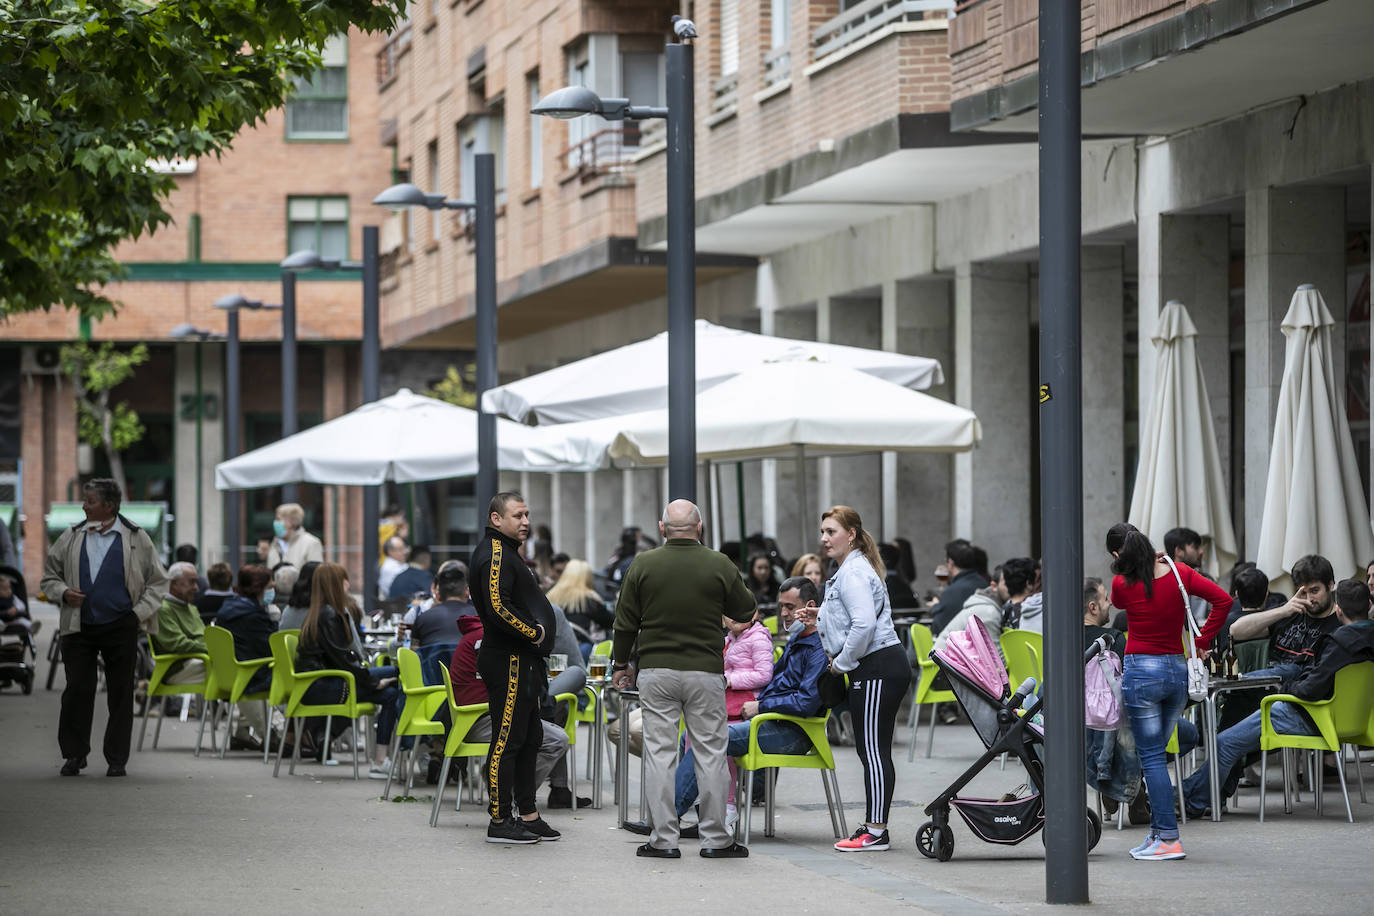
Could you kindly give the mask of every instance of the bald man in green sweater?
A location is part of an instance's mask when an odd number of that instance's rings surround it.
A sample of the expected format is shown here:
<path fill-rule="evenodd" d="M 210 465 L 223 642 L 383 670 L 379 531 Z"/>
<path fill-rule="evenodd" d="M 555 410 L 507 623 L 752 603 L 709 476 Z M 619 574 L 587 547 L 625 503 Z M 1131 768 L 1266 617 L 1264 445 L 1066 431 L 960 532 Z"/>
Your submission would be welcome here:
<path fill-rule="evenodd" d="M 748 856 L 747 848 L 734 842 L 724 823 L 729 776 L 725 753 L 727 737 L 722 617 L 744 622 L 754 618 L 755 599 L 729 558 L 701 544 L 702 520 L 698 508 L 687 499 L 669 502 L 658 527 L 666 543 L 636 557 L 625 576 L 617 605 L 613 649 L 613 685 L 624 688 L 637 680 L 643 712 L 645 791 L 652 827 L 651 840 L 636 851 L 642 857 L 679 858 L 679 825 L 673 801 L 678 718 L 683 720 L 694 752 L 699 791 L 701 857 L 736 858 Z M 629 672 L 629 657 L 638 641 L 638 678 Z"/>

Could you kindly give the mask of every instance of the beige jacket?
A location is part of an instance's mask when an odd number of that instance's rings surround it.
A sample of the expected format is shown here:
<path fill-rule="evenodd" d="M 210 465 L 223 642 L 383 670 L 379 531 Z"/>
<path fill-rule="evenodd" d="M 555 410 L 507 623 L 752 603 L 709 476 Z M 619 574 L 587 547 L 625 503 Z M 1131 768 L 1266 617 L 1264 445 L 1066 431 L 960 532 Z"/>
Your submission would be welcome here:
<path fill-rule="evenodd" d="M 121 529 L 125 585 L 133 604 L 133 610 L 148 633 L 157 633 L 158 613 L 169 581 L 151 540 L 146 532 L 120 514 L 116 525 Z M 80 561 L 84 542 L 82 522 L 63 532 L 48 552 L 39 589 L 60 608 L 60 630 L 63 634 L 80 631 L 80 608 L 66 605 L 62 599 L 69 587 L 79 589 Z"/>
<path fill-rule="evenodd" d="M 301 528 L 294 533 L 287 546 L 285 557 L 281 552 L 278 539 L 273 538 L 268 559 L 268 568 L 272 569 L 280 563 L 285 562 L 294 566 L 298 569 L 308 562 L 324 562 L 322 544 L 319 538 Z"/>

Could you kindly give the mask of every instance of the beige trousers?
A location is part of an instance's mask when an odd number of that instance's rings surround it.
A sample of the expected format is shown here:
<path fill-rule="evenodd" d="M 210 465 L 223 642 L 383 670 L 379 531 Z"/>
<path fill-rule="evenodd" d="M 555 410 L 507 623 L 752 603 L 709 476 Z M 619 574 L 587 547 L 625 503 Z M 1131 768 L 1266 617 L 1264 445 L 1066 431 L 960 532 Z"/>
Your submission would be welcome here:
<path fill-rule="evenodd" d="M 728 739 L 724 678 L 721 674 L 660 668 L 640 670 L 637 680 L 643 714 L 643 734 L 645 773 L 645 795 L 652 825 L 651 846 L 662 849 L 678 847 L 679 826 L 674 799 L 679 720 L 683 720 L 694 754 L 699 793 L 699 828 L 701 849 L 730 847 L 734 839 L 725 827 L 726 798 L 729 784 L 726 749 Z"/>

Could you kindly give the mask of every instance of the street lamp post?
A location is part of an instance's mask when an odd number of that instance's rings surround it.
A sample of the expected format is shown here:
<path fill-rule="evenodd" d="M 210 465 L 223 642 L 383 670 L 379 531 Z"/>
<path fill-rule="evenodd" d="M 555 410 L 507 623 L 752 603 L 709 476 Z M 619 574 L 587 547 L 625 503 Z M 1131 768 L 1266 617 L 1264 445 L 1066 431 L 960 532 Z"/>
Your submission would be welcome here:
<path fill-rule="evenodd" d="M 252 310 L 274 310 L 281 307 L 277 305 L 266 305 L 257 300 L 251 300 L 238 293 L 223 296 L 213 304 L 215 308 L 226 311 L 227 329 L 225 364 L 225 461 L 239 454 L 240 366 L 239 310 L 245 308 Z M 239 568 L 239 549 L 241 542 L 240 496 L 238 490 L 228 490 L 224 495 L 226 561 L 234 572 Z"/>
<path fill-rule="evenodd" d="M 483 394 L 497 385 L 498 373 L 497 348 L 498 328 L 496 288 L 495 215 L 495 156 L 490 153 L 477 153 L 474 158 L 474 182 L 476 201 L 447 199 L 440 193 L 427 193 L 412 184 L 397 184 L 378 195 L 373 203 L 396 210 L 417 206 L 431 210 L 462 209 L 475 211 L 475 281 L 476 387 L 478 417 L 477 474 L 474 487 L 477 510 L 477 529 L 479 536 L 487 523 L 487 506 L 498 489 L 497 437 L 495 416 L 483 406 Z"/>
<path fill-rule="evenodd" d="M 203 364 L 201 347 L 197 345 L 194 351 L 195 396 L 195 419 L 196 427 L 195 438 L 196 522 L 196 535 L 195 546 L 200 550 L 204 549 L 203 530 L 203 425 L 204 413 Z M 221 337 L 217 332 L 198 328 L 188 323 L 183 323 L 169 330 L 169 337 L 183 341 L 194 340 L 201 343 Z"/>
<path fill-rule="evenodd" d="M 623 120 L 666 119 L 667 134 L 667 239 L 669 474 L 669 497 L 696 500 L 695 376 L 695 247 L 693 46 L 686 43 L 672 43 L 666 46 L 666 107 L 635 106 L 623 98 L 602 98 L 586 87 L 566 87 L 549 94 L 530 110 L 534 113 L 566 120 L 593 114 L 612 121 Z M 696 37 L 695 28 L 687 21 L 674 16 L 676 34 L 686 38 Z"/>
<path fill-rule="evenodd" d="M 294 434 L 298 428 L 297 385 L 298 379 L 297 356 L 296 276 L 292 270 L 282 269 L 280 276 L 282 320 L 281 361 L 281 438 L 286 438 Z M 296 503 L 299 499 L 299 490 L 297 484 L 289 483 L 282 486 L 282 503 Z"/>
<path fill-rule="evenodd" d="M 294 277 L 296 271 L 315 269 L 330 271 L 361 271 L 363 283 L 361 362 L 363 403 L 371 403 L 379 398 L 379 372 L 380 350 L 379 325 L 379 242 L 377 226 L 364 226 L 362 230 L 363 262 L 351 262 L 319 257 L 313 250 L 302 250 L 293 253 L 281 262 L 282 270 Z M 372 539 L 379 528 L 379 487 L 366 485 L 363 489 L 363 535 L 361 541 L 361 562 L 363 577 L 363 609 L 370 612 L 376 606 L 379 575 L 378 565 L 371 552 Z"/>

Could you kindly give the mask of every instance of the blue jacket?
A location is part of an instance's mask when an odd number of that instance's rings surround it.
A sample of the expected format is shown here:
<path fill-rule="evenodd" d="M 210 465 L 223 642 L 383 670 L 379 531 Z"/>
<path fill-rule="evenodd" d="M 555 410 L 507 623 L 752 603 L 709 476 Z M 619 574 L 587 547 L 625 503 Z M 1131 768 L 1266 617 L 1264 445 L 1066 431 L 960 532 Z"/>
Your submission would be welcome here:
<path fill-rule="evenodd" d="M 758 693 L 759 712 L 772 712 L 804 717 L 817 716 L 821 707 L 818 685 L 819 676 L 829 663 L 818 633 L 795 637 L 788 642 L 781 657 L 776 664 L 770 682 Z"/>

